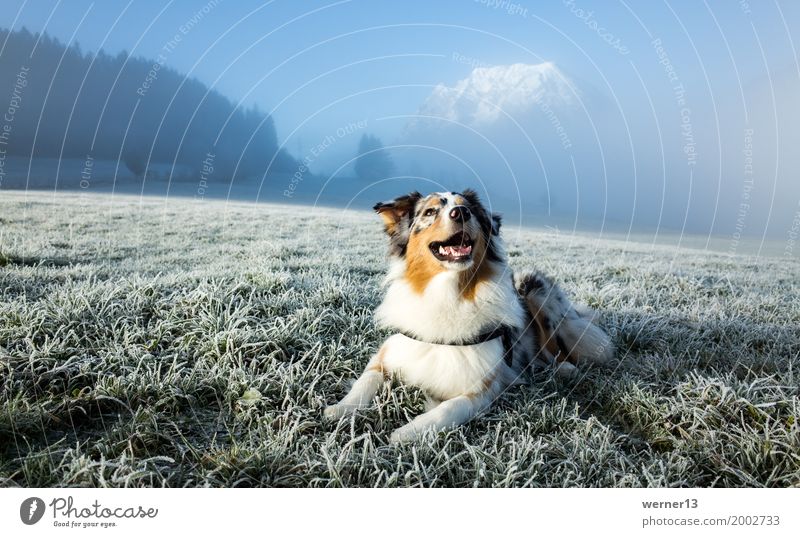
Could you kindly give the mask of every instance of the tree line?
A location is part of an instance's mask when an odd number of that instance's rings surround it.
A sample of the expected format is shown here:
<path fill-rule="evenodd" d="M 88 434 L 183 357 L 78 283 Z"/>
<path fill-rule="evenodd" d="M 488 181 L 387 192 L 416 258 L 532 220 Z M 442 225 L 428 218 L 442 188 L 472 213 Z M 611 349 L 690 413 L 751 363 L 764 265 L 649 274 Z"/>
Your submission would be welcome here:
<path fill-rule="evenodd" d="M 47 35 L 34 34 L 25 29 L 14 31 L 0 29 L 0 114 L 0 123 L 9 131 L 4 149 L 11 156 L 121 160 L 138 176 L 146 175 L 148 163 L 175 164 L 196 174 L 213 154 L 213 179 L 233 179 L 234 169 L 237 177 L 293 170 L 297 165 L 287 152 L 279 150 L 273 118 L 255 108 L 242 108 L 194 78 L 188 78 L 162 63 L 122 52 L 113 56 L 104 52 L 84 53 L 77 44 L 68 46 Z M 16 95 L 16 105 L 11 116 L 6 113 Z M 24 83 L 20 88 L 20 73 L 24 73 Z"/>

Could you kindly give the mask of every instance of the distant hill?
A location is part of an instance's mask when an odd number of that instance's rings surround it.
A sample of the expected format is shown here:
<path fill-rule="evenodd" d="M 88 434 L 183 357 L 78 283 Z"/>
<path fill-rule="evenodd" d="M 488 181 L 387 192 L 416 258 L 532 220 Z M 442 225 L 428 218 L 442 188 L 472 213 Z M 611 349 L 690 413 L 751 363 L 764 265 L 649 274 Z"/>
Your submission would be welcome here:
<path fill-rule="evenodd" d="M 8 156 L 68 159 L 122 160 L 132 175 L 143 176 L 150 170 L 166 165 L 184 175 L 205 173 L 208 179 L 230 180 L 235 172 L 237 178 L 293 170 L 297 165 L 288 154 L 279 150 L 273 119 L 255 108 L 237 108 L 230 100 L 193 78 L 188 78 L 155 60 L 133 57 L 124 52 L 112 57 L 101 51 L 96 54 L 83 53 L 78 45 L 67 46 L 45 34 L 40 36 L 23 29 L 18 31 L 0 30 L 0 110 L 6 117 L 0 116 L 0 147 Z"/>

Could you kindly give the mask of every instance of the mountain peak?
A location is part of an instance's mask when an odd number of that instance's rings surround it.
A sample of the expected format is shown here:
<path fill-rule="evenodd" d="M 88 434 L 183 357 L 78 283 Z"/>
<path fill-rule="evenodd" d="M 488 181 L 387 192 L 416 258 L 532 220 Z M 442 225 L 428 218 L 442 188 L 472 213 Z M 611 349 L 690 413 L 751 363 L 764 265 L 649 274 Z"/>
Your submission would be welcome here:
<path fill-rule="evenodd" d="M 419 109 L 419 115 L 436 117 L 467 124 L 483 124 L 493 122 L 507 114 L 512 115 L 529 110 L 536 105 L 542 106 L 571 105 L 577 97 L 572 83 L 551 61 L 538 64 L 526 64 L 520 63 L 490 67 L 480 67 L 473 69 L 468 77 L 459 81 L 453 86 L 437 85 Z"/>

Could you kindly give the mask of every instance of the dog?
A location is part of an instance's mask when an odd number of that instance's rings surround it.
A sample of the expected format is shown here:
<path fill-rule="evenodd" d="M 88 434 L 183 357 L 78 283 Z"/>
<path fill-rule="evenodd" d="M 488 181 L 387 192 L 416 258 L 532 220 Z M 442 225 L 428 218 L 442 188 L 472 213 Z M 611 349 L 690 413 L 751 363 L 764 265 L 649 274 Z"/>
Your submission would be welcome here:
<path fill-rule="evenodd" d="M 540 273 L 512 274 L 500 234 L 501 216 L 488 212 L 473 189 L 460 192 L 437 192 L 424 197 L 416 191 L 373 207 L 383 220 L 389 241 L 389 265 L 385 297 L 375 313 L 378 325 L 393 332 L 369 361 L 365 370 L 342 401 L 323 410 L 327 419 L 339 419 L 368 406 L 385 380 L 393 376 L 424 391 L 428 399 L 427 411 L 391 433 L 390 443 L 417 441 L 426 431 L 438 431 L 461 425 L 487 409 L 508 387 L 525 382 L 525 372 L 540 367 L 552 367 L 559 375 L 573 375 L 579 363 L 605 363 L 614 355 L 609 336 L 593 322 L 591 311 L 579 311 L 553 281 Z"/>

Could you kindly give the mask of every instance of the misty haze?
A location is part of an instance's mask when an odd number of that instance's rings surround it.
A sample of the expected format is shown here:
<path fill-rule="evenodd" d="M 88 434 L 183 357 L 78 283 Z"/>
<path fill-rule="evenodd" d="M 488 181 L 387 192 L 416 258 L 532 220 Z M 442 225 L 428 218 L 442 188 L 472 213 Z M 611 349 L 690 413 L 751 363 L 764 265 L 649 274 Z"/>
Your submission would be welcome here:
<path fill-rule="evenodd" d="M 37 487 L 795 487 L 800 483 L 800 82 L 800 1 L 533 0 L 3 0 L 0 10 L 0 488 Z M 459 506 L 464 521 L 525 520 L 556 518 L 560 527 L 595 522 L 565 509 L 589 508 L 571 500 L 557 513 L 533 496 L 526 509 Z M 412 509 L 360 508 L 354 527 L 399 528 L 396 517 L 426 528 L 413 514 L 434 504 L 416 501 Z M 231 532 L 239 520 L 289 516 L 270 502 L 253 511 L 220 501 L 213 511 Z M 185 501 L 195 513 L 126 526 L 144 532 L 178 519 L 187 533 L 213 515 Z M 301 527 L 347 521 L 304 516 Z M 13 531 L 35 518 L 28 503 Z M 333 511 L 332 495 L 313 505 Z M 772 515 L 773 504 L 753 510 Z"/>
<path fill-rule="evenodd" d="M 342 7 L 340 24 L 327 27 L 322 22 L 331 6 L 321 3 L 294 25 L 319 31 L 313 40 L 296 36 L 279 24 L 268 32 L 255 22 L 267 13 L 259 8 L 248 18 L 212 1 L 193 10 L 169 9 L 149 27 L 138 28 L 131 11 L 109 6 L 63 13 L 47 27 L 45 14 L 6 9 L 0 60 L 0 92 L 9 102 L 1 140 L 0 188 L 51 191 L 119 192 L 204 199 L 221 198 L 363 207 L 403 191 L 478 189 L 509 222 L 594 232 L 630 233 L 634 237 L 687 234 L 686 242 L 736 251 L 741 238 L 773 253 L 765 241 L 787 241 L 796 227 L 800 186 L 795 145 L 800 117 L 795 97 L 800 89 L 797 59 L 779 43 L 786 36 L 753 34 L 745 12 L 704 13 L 715 34 L 687 43 L 679 23 L 654 30 L 642 22 L 625 27 L 630 36 L 593 35 L 590 13 L 568 2 L 537 14 L 521 5 L 502 11 L 499 3 L 474 2 L 457 12 L 443 5 L 433 10 L 432 22 L 400 24 L 381 30 L 344 22 L 357 5 Z M 269 9 L 271 16 L 287 20 L 306 11 L 286 5 Z M 474 17 L 486 22 L 487 28 L 457 25 Z M 510 38 L 492 31 L 504 24 L 516 28 Z M 763 40 L 764 58 L 754 58 L 751 48 Z M 212 19 L 232 19 L 224 35 Z M 381 16 L 404 19 L 395 6 Z M 605 17 L 625 17 L 623 8 L 613 8 Z"/>

